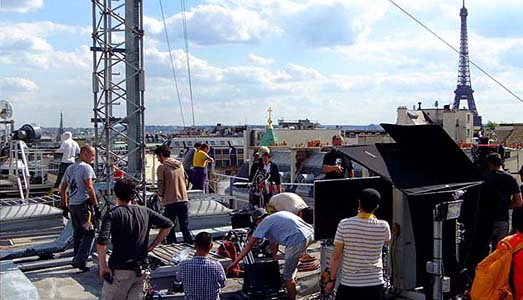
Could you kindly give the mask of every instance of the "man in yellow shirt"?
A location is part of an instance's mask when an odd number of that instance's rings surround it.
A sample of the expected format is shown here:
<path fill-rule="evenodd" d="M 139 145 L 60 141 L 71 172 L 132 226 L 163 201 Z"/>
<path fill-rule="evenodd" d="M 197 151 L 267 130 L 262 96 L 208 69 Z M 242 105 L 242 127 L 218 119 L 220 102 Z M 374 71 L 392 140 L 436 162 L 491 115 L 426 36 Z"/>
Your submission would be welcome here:
<path fill-rule="evenodd" d="M 200 150 L 195 153 L 193 159 L 193 166 L 192 179 L 193 189 L 205 190 L 206 182 L 206 169 L 208 161 L 213 163 L 214 159 L 208 155 L 210 149 L 207 144 L 202 144 Z"/>

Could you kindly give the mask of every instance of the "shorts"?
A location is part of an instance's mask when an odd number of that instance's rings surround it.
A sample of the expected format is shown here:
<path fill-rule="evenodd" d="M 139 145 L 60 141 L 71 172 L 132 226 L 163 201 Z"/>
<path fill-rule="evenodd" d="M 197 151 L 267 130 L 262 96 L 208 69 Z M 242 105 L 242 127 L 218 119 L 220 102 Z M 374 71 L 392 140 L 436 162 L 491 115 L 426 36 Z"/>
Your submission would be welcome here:
<path fill-rule="evenodd" d="M 284 268 L 282 275 L 283 280 L 286 281 L 292 280 L 295 276 L 297 271 L 297 267 L 300 258 L 303 253 L 307 248 L 313 241 L 312 236 L 308 236 L 310 237 L 305 238 L 302 242 L 294 246 L 289 246 L 285 248 L 285 253 L 284 257 L 285 261 Z"/>

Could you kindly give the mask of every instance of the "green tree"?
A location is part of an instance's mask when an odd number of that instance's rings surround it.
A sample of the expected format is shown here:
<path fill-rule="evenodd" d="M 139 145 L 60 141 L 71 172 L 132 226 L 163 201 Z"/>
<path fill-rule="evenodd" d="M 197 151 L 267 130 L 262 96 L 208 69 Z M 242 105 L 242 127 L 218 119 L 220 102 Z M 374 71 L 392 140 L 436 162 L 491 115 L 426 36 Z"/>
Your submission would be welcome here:
<path fill-rule="evenodd" d="M 497 126 L 498 124 L 494 122 L 490 121 L 488 121 L 486 125 L 486 127 L 492 130 L 494 130 Z"/>

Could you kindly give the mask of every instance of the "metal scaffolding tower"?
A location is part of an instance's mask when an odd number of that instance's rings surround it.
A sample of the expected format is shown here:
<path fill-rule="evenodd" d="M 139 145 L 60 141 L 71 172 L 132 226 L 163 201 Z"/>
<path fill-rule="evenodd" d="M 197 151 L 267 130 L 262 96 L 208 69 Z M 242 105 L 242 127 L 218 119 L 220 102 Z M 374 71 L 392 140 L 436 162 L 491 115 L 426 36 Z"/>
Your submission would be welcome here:
<path fill-rule="evenodd" d="M 136 180 L 141 186 L 144 197 L 145 189 L 144 97 L 143 46 L 143 0 L 92 0 L 93 44 L 91 50 L 93 54 L 93 63 L 92 84 L 94 96 L 94 122 L 95 138 L 94 145 L 97 151 L 95 162 L 97 176 L 100 182 L 107 182 L 106 188 L 108 199 L 112 201 L 113 166 L 117 165 L 124 168 L 128 176 Z M 127 148 L 122 149 L 117 146 L 126 144 Z"/>

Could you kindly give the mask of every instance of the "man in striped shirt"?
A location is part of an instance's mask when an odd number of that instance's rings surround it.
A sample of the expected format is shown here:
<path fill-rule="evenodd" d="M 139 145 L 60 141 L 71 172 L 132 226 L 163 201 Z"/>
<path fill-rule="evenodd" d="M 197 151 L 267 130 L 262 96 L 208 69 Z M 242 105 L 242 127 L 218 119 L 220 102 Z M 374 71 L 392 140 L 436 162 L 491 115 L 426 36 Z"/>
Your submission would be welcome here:
<path fill-rule="evenodd" d="M 341 285 L 337 289 L 336 300 L 381 300 L 383 296 L 383 286 L 384 282 L 383 275 L 382 248 L 388 244 L 391 238 L 390 228 L 387 222 L 376 218 L 373 213 L 378 208 L 381 196 L 375 189 L 364 189 L 361 193 L 359 199 L 359 212 L 357 216 L 345 219 L 339 222 L 334 242 L 335 247 L 331 262 L 331 276 L 330 281 L 326 287 L 326 292 L 332 292 L 339 267 L 343 257 Z"/>

